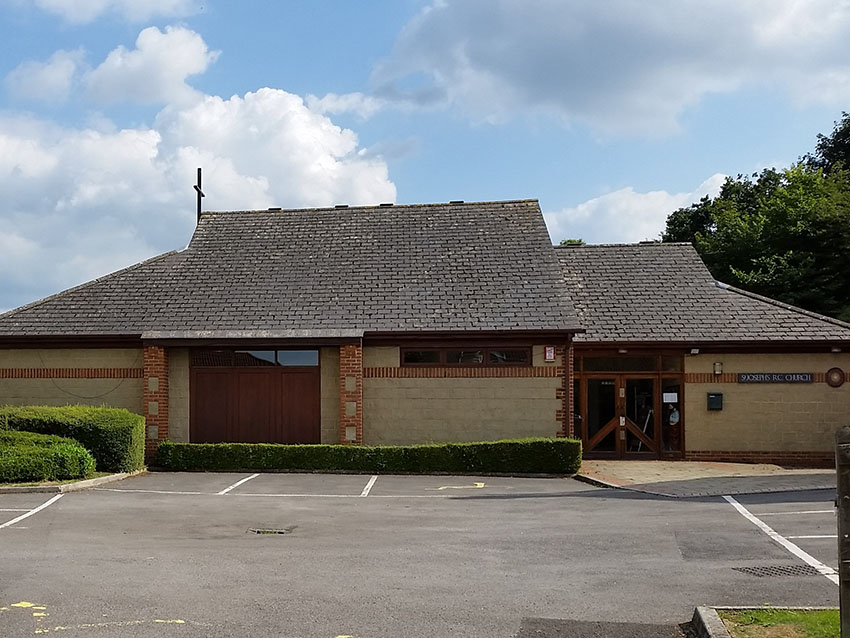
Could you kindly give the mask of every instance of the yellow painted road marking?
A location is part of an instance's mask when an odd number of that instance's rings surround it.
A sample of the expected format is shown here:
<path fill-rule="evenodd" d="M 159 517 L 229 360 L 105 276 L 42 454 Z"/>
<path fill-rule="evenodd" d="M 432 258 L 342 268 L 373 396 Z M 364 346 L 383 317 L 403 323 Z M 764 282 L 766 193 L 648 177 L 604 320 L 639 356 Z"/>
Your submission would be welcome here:
<path fill-rule="evenodd" d="M 14 607 L 25 608 L 37 606 L 35 605 L 37 604 L 29 602 L 23 601 L 21 602 L 12 604 L 11 606 Z"/>
<path fill-rule="evenodd" d="M 185 620 L 176 619 L 168 620 L 156 619 L 152 622 L 156 623 L 173 624 L 185 624 Z"/>
<path fill-rule="evenodd" d="M 42 612 L 33 612 L 33 616 L 36 617 L 44 617 L 49 615 L 48 613 Z"/>
<path fill-rule="evenodd" d="M 480 489 L 485 487 L 485 483 L 481 482 L 476 482 L 472 485 L 456 486 L 444 486 L 437 488 L 437 491 L 441 491 L 449 489 Z"/>

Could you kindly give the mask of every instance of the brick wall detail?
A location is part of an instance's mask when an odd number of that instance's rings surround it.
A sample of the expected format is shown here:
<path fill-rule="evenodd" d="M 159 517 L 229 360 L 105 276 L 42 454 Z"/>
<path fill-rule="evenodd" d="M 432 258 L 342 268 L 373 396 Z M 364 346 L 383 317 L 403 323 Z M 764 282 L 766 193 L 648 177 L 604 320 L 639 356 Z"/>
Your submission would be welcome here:
<path fill-rule="evenodd" d="M 557 378 L 563 375 L 561 367 L 504 366 L 494 367 L 481 366 L 469 367 L 426 367 L 379 367 L 363 368 L 363 378 Z"/>
<path fill-rule="evenodd" d="M 143 368 L 0 368 L 0 379 L 122 379 L 143 378 Z"/>
<path fill-rule="evenodd" d="M 153 457 L 160 442 L 168 438 L 169 419 L 168 408 L 169 387 L 168 382 L 168 354 L 165 348 L 158 346 L 145 346 L 143 358 L 144 381 L 143 388 L 143 406 L 146 423 L 146 460 L 150 461 Z"/>
<path fill-rule="evenodd" d="M 560 363 L 553 370 L 561 382 L 556 391 L 556 397 L 561 402 L 559 408 L 556 412 L 556 420 L 560 424 L 560 428 L 556 434 L 559 437 L 572 437 L 574 433 L 573 413 L 574 407 L 573 385 L 571 381 L 571 371 L 573 370 L 574 348 L 570 345 L 566 347 L 556 347 L 556 358 Z"/>
<path fill-rule="evenodd" d="M 340 416 L 339 423 L 339 443 L 344 444 L 351 444 L 362 445 L 363 441 L 363 349 L 361 344 L 348 344 L 340 346 L 339 375 Z"/>
<path fill-rule="evenodd" d="M 706 461 L 740 463 L 766 463 L 796 467 L 820 467 L 829 468 L 834 467 L 835 458 L 833 453 L 829 452 L 807 451 L 800 452 L 788 451 L 685 451 L 684 461 Z"/>

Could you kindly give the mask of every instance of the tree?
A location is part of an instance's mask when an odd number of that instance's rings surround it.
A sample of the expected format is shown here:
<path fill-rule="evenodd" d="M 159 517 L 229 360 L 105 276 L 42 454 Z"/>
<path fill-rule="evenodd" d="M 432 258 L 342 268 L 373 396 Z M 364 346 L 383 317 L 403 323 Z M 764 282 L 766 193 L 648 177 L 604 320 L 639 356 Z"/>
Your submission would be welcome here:
<path fill-rule="evenodd" d="M 816 152 L 804 155 L 802 162 L 810 168 L 819 169 L 828 174 L 837 170 L 843 170 L 850 169 L 850 113 L 842 112 L 842 119 L 834 124 L 833 132 L 828 136 L 821 134 L 817 136 Z"/>
<path fill-rule="evenodd" d="M 560 243 L 561 246 L 573 245 L 577 245 L 581 246 L 585 245 L 585 241 L 580 238 L 572 239 L 574 238 L 566 238 L 568 239 L 563 239 Z"/>
<path fill-rule="evenodd" d="M 673 212 L 668 218 L 663 241 L 692 241 L 715 279 L 823 314 L 850 320 L 850 278 L 846 273 L 846 259 L 850 252 L 850 172 L 841 169 L 836 161 L 829 172 L 803 161 L 786 170 L 767 169 L 750 177 L 728 178 L 717 198 L 704 197 L 699 203 Z"/>

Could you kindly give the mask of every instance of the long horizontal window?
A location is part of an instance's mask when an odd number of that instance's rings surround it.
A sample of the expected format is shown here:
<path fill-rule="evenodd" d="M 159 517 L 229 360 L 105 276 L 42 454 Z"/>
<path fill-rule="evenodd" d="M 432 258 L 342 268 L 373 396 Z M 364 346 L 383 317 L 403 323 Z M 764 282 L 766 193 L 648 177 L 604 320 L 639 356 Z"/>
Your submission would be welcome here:
<path fill-rule="evenodd" d="M 193 350 L 192 355 L 192 365 L 200 367 L 259 367 L 282 366 L 319 366 L 319 355 L 318 350 L 243 350 Z"/>
<path fill-rule="evenodd" d="M 401 350 L 401 364 L 407 366 L 480 366 L 531 365 L 531 348 L 501 348 L 497 347 L 487 348 L 472 347 L 468 348 L 456 347 L 450 348 L 424 348 L 420 349 L 406 348 Z"/>

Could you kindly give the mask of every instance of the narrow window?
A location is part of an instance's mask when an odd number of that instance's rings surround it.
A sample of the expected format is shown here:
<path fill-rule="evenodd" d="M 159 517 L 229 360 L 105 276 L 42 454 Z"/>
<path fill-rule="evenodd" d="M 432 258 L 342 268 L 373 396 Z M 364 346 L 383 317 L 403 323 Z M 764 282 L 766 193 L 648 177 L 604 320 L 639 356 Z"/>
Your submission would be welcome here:
<path fill-rule="evenodd" d="M 317 350 L 279 350 L 277 353 L 277 364 L 283 366 L 315 366 L 319 365 L 319 354 Z"/>
<path fill-rule="evenodd" d="M 402 364 L 415 365 L 440 364 L 440 350 L 404 350 L 402 354 Z"/>
<path fill-rule="evenodd" d="M 488 363 L 494 365 L 526 365 L 530 363 L 530 355 L 528 349 L 492 349 L 488 351 Z"/>

